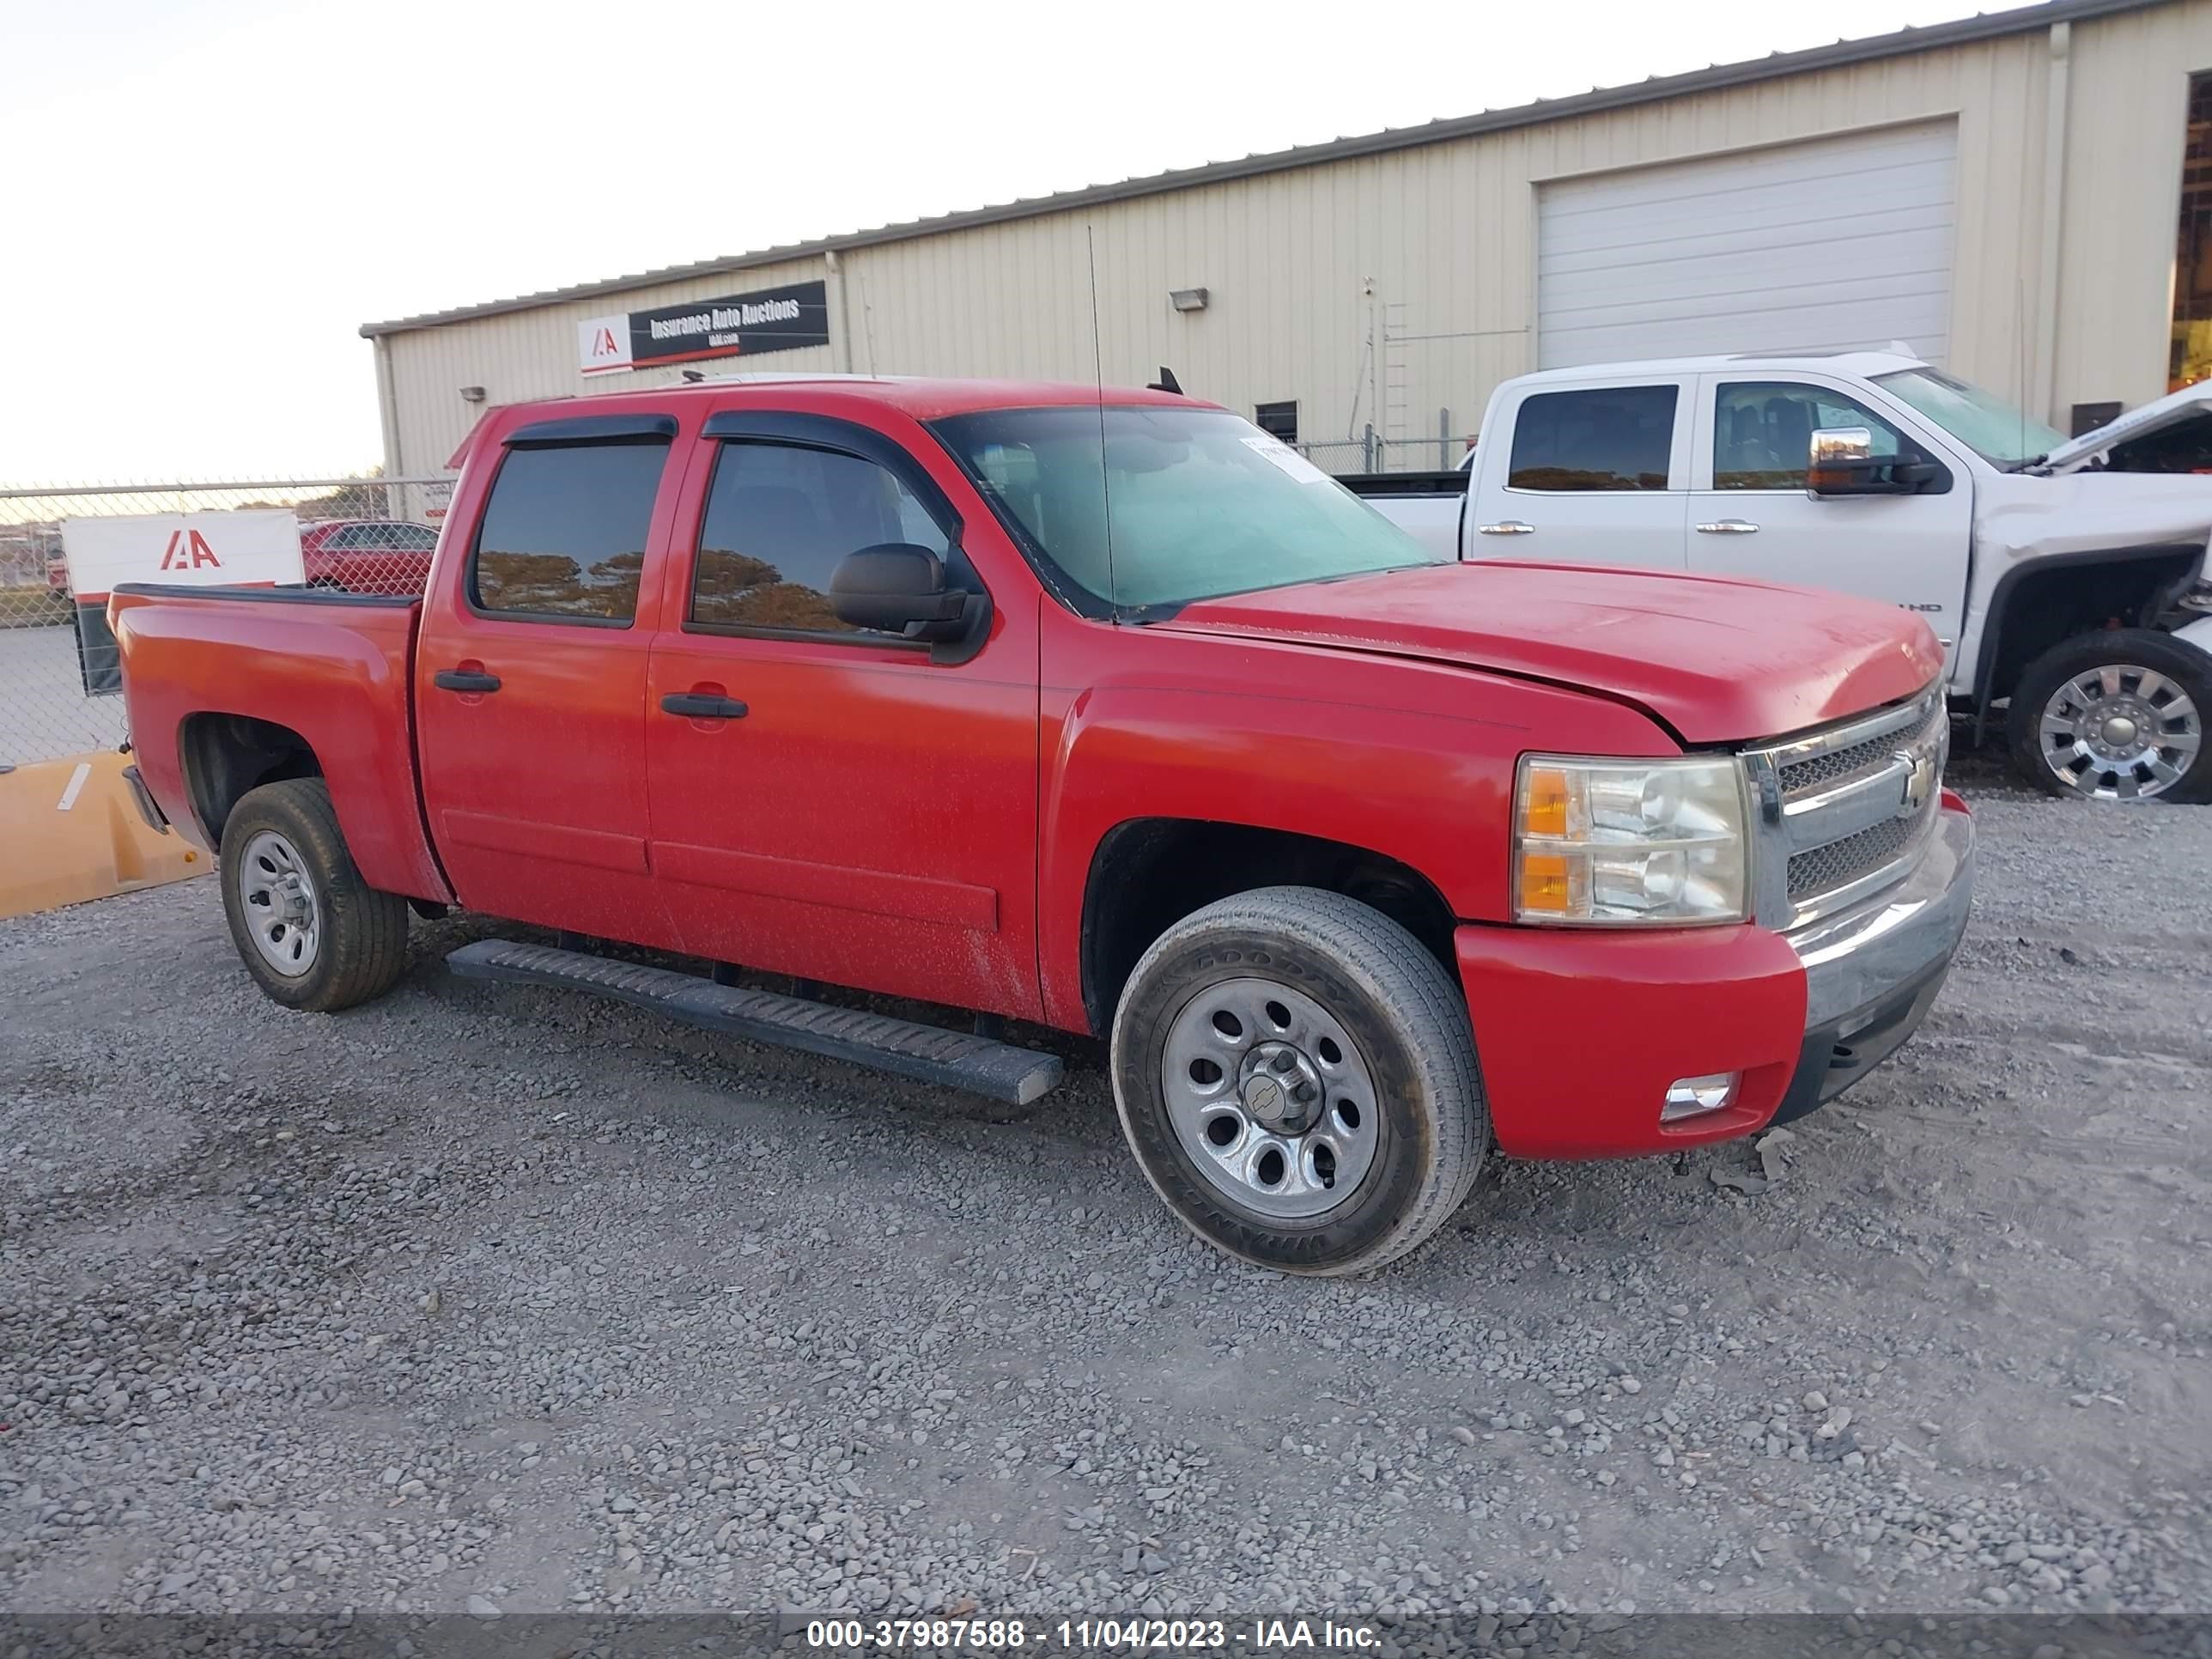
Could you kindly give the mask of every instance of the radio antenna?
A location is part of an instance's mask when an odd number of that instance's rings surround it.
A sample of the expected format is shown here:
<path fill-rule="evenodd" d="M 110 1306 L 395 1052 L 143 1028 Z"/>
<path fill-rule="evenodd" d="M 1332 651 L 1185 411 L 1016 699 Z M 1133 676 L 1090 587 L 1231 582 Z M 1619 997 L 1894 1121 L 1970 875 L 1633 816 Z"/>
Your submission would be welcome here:
<path fill-rule="evenodd" d="M 1100 445 L 1102 526 L 1109 603 L 1115 622 L 1120 620 L 1121 603 L 1113 561 L 1109 474 L 1106 454 L 1107 428 L 1095 245 L 1095 227 L 1086 221 L 1086 243 L 1094 352 L 1094 380 L 1098 395 L 1097 410 Z"/>

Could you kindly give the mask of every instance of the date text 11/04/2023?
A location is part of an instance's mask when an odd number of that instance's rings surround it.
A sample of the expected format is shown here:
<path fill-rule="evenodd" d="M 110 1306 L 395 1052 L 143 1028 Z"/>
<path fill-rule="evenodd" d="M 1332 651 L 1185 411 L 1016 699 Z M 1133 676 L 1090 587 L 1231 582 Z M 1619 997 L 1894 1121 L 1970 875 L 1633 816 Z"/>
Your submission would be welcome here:
<path fill-rule="evenodd" d="M 1379 1635 L 1370 1626 L 1323 1619 L 1076 1619 L 1033 1623 L 1019 1619 L 810 1620 L 805 1631 L 809 1647 L 830 1650 L 1001 1650 L 1032 1647 L 1044 1653 L 1169 1650 L 1364 1650 L 1378 1645 Z"/>

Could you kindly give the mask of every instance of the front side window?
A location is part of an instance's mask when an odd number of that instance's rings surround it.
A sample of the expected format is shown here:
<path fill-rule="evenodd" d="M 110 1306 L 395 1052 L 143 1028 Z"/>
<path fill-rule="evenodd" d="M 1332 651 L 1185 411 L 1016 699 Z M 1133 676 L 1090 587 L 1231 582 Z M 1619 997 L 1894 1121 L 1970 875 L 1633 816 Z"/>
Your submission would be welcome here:
<path fill-rule="evenodd" d="M 846 453 L 778 442 L 726 442 L 717 459 L 694 571 L 690 619 L 695 623 L 836 634 L 861 632 L 834 615 L 829 597 L 832 575 L 844 556 L 865 548 L 895 544 L 920 546 L 944 559 L 951 550 L 945 532 L 895 474 L 876 462 Z"/>
<path fill-rule="evenodd" d="M 1593 388 L 1534 394 L 1523 400 L 1516 416 L 1507 487 L 1543 492 L 1665 490 L 1668 487 L 1679 388 L 1671 386 Z"/>
<path fill-rule="evenodd" d="M 1206 598 L 1449 561 L 1425 548 L 1280 441 L 1226 410 L 1153 405 L 1114 407 L 1074 406 L 991 410 L 945 419 L 932 427 L 1016 534 L 1057 574 L 1056 584 L 1111 607 L 1176 605 Z"/>
<path fill-rule="evenodd" d="M 1865 428 L 1870 433 L 1872 456 L 1888 460 L 1919 453 L 1893 425 L 1852 398 L 1830 388 L 1802 383 L 1740 382 L 1722 384 L 1717 390 L 1713 484 L 1717 489 L 1804 489 L 1812 432 L 1823 428 Z"/>
<path fill-rule="evenodd" d="M 513 447 L 502 460 L 477 532 L 470 578 L 473 601 L 482 611 L 516 615 L 629 623 L 634 617 L 654 501 L 671 445 L 664 441 Z"/>

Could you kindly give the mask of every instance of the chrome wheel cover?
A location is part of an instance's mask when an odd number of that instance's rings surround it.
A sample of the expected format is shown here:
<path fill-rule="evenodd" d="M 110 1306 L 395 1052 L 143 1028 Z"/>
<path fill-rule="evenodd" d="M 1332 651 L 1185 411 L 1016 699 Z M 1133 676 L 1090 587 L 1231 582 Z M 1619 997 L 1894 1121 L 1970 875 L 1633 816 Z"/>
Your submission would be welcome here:
<path fill-rule="evenodd" d="M 1374 1164 L 1379 1142 L 1380 1107 L 1368 1064 L 1346 1028 L 1318 1001 L 1287 985 L 1263 977 L 1241 977 L 1217 982 L 1194 995 L 1173 1018 L 1163 1048 L 1161 1087 L 1177 1139 L 1206 1183 L 1225 1200 L 1272 1220 L 1314 1221 L 1348 1202 Z"/>
<path fill-rule="evenodd" d="M 2109 665 L 2076 673 L 2051 694 L 2039 716 L 2040 751 L 2054 775 L 2078 794 L 2100 799 L 2146 799 L 2160 796 L 2182 779 L 2197 757 L 2203 738 L 2203 715 L 2183 687 L 2157 672 L 2136 665 Z"/>

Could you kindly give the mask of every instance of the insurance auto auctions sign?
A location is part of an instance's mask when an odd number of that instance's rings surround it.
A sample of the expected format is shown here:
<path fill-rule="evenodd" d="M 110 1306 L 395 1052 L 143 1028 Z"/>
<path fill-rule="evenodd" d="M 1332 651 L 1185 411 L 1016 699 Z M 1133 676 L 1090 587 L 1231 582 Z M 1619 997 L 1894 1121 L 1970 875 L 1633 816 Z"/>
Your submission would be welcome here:
<path fill-rule="evenodd" d="M 295 584 L 304 580 L 297 519 L 289 507 L 65 519 L 59 528 L 72 591 L 81 602 L 103 601 L 114 586 L 129 582 L 204 586 Z"/>
<path fill-rule="evenodd" d="M 818 281 L 766 290 L 584 320 L 577 324 L 580 368 L 587 375 L 697 360 L 762 354 L 830 343 L 826 283 Z"/>
<path fill-rule="evenodd" d="M 88 696 L 111 695 L 122 689 L 116 642 L 108 627 L 105 606 L 112 588 L 129 582 L 212 586 L 299 584 L 304 574 L 297 520 L 290 508 L 277 508 L 64 519 L 60 526 L 65 564 L 76 604 L 77 654 L 83 688 Z"/>

